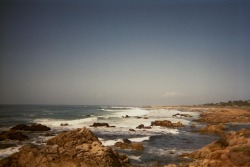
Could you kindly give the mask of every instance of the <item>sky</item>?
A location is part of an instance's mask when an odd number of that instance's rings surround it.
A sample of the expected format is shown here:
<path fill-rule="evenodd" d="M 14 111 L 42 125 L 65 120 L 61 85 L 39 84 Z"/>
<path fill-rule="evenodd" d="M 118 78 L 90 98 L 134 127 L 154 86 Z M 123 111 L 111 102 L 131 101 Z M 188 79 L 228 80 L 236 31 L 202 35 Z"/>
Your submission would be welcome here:
<path fill-rule="evenodd" d="M 199 104 L 235 100 L 250 100 L 250 1 L 242 0 L 104 0 L 1 0 L 0 12 L 0 104 L 45 104 L 84 105 L 170 105 Z"/>

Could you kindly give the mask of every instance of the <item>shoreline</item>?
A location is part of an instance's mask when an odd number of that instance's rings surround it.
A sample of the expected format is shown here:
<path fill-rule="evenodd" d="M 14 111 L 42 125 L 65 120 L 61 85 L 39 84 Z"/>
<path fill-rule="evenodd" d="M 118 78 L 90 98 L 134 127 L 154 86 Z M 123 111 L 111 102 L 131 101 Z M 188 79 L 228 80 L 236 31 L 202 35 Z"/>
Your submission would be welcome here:
<path fill-rule="evenodd" d="M 208 127 L 202 127 L 205 128 L 204 133 L 215 135 L 223 137 L 227 134 L 227 130 L 223 127 L 228 124 L 244 124 L 249 125 L 250 121 L 250 110 L 246 109 L 239 108 L 225 107 L 215 107 L 193 106 L 146 106 L 148 107 L 143 107 L 144 109 L 151 110 L 170 110 L 172 109 L 177 110 L 181 112 L 200 112 L 198 119 L 192 121 L 191 123 L 204 123 L 204 126 L 208 125 L 206 126 Z M 186 158 L 184 155 L 184 160 L 177 164 L 167 164 L 164 166 L 170 166 L 168 165 L 177 166 L 189 166 L 189 163 L 185 162 L 185 160 L 194 162 L 197 161 L 197 157 L 193 156 L 194 157 L 190 156 L 195 154 L 193 153 L 196 152 L 203 149 L 203 148 L 207 147 L 207 145 L 199 149 L 194 151 L 186 154 Z M 193 131 L 192 133 L 202 133 L 204 132 L 198 131 Z M 175 154 L 174 156 L 179 157 L 180 155 Z M 115 149 L 116 148 L 112 147 L 111 148 L 115 150 Z M 215 142 L 213 142 L 208 145 L 210 145 Z M 199 163 L 204 163 L 200 161 L 199 161 Z M 129 165 L 133 166 L 133 163 Z M 157 166 L 163 166 L 161 165 L 163 164 L 159 165 Z M 130 119 L 128 118 L 123 118 L 126 119 Z"/>

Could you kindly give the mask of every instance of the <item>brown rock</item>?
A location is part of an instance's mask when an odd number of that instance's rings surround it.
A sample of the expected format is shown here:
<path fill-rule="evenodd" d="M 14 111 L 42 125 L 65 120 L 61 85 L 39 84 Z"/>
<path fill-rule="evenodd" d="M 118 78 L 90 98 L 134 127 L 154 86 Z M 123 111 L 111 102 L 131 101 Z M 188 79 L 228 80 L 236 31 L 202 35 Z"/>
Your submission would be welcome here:
<path fill-rule="evenodd" d="M 220 124 L 216 125 L 208 125 L 205 127 L 200 129 L 200 132 L 205 133 L 211 133 L 211 134 L 215 133 L 220 134 L 218 133 L 223 133 L 223 130 L 227 129 L 226 128 L 223 124 Z"/>
<path fill-rule="evenodd" d="M 15 131 L 16 130 L 11 130 L 9 131 L 5 131 L 0 133 L 0 141 L 9 139 L 10 140 L 17 140 L 21 141 L 26 140 L 29 138 L 21 132 Z"/>
<path fill-rule="evenodd" d="M 119 154 L 111 148 L 103 146 L 96 136 L 92 132 L 86 128 L 78 129 L 72 131 L 64 132 L 51 139 L 47 141 L 47 146 L 25 146 L 21 148 L 19 152 L 13 154 L 9 157 L 0 160 L 0 166 L 17 167 L 25 167 L 30 166 L 45 167 L 49 166 L 54 167 L 82 167 L 105 166 L 109 166 L 113 167 L 120 166 L 126 166 L 128 163 L 128 158 L 124 155 Z"/>
<path fill-rule="evenodd" d="M 161 120 L 163 121 L 159 120 L 158 120 L 151 122 L 151 126 L 160 126 L 167 127 L 176 128 L 183 127 L 183 125 L 180 121 L 176 123 L 172 123 L 171 121 L 167 120 Z"/>
<path fill-rule="evenodd" d="M 248 135 L 250 135 L 250 130 L 244 129 L 241 130 L 236 132 L 231 132 L 225 135 L 220 139 L 214 142 L 209 144 L 201 149 L 194 152 L 186 155 L 194 160 L 193 162 L 183 165 L 186 166 L 211 166 L 209 167 L 226 166 L 250 166 L 250 139 Z"/>
<path fill-rule="evenodd" d="M 145 126 L 142 124 L 141 124 L 135 128 L 140 129 L 151 129 L 151 127 L 149 126 Z"/>
<path fill-rule="evenodd" d="M 36 123 L 28 125 L 22 124 L 20 124 L 13 127 L 10 129 L 13 130 L 28 131 L 49 131 L 50 129 L 50 128 L 44 125 L 38 124 L 34 124 Z"/>
<path fill-rule="evenodd" d="M 110 127 L 108 123 L 92 123 L 94 124 L 90 126 L 93 127 L 104 127 L 102 126 L 106 127 Z"/>
<path fill-rule="evenodd" d="M 117 147 L 124 149 L 130 149 L 134 150 L 141 151 L 144 149 L 143 144 L 138 142 L 125 141 L 123 142 L 116 142 L 114 146 Z"/>

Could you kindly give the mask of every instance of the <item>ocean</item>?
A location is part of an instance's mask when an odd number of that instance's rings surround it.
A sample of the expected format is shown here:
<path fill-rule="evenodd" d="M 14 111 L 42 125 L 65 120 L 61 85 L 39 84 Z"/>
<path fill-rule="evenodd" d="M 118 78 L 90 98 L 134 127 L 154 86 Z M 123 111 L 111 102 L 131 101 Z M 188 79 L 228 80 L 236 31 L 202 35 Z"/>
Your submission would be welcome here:
<path fill-rule="evenodd" d="M 156 163 L 163 164 L 172 163 L 176 163 L 181 160 L 178 155 L 198 149 L 218 138 L 217 136 L 201 134 L 192 132 L 194 129 L 190 127 L 192 120 L 198 118 L 199 114 L 198 112 L 187 112 L 175 110 L 157 109 L 159 110 L 149 110 L 142 107 L 116 106 L 107 106 L 59 105 L 0 105 L 0 131 L 4 131 L 18 124 L 39 123 L 47 126 L 52 129 L 50 133 L 55 135 L 62 131 L 85 127 L 89 128 L 99 139 L 105 146 L 110 146 L 119 152 L 127 154 L 132 164 L 142 165 Z M 48 132 L 40 133 L 35 133 L 25 132 L 31 138 L 25 142 L 2 141 L 0 143 L 0 159 L 5 157 L 17 151 L 22 145 L 31 143 L 39 145 L 44 144 L 47 139 L 51 137 L 51 136 L 44 135 Z M 154 126 L 150 129 L 135 129 L 138 125 L 143 124 L 146 126 L 150 126 L 151 122 L 157 120 L 169 120 L 172 122 L 180 122 L 185 125 L 183 128 L 170 128 Z M 124 150 L 114 147 L 114 143 L 128 138 L 129 140 L 143 143 L 144 147 L 144 151 Z M 114 127 L 91 127 L 89 126 L 96 122 L 101 123 L 107 123 L 111 126 L 116 126 Z M 171 116 L 178 113 L 183 113 L 191 115 L 193 117 L 173 117 Z M 197 123 L 196 128 L 202 125 Z M 67 126 L 61 126 L 61 124 L 67 124 Z M 136 131 L 131 131 L 128 129 L 133 129 Z M 129 116 L 129 118 L 124 117 Z"/>

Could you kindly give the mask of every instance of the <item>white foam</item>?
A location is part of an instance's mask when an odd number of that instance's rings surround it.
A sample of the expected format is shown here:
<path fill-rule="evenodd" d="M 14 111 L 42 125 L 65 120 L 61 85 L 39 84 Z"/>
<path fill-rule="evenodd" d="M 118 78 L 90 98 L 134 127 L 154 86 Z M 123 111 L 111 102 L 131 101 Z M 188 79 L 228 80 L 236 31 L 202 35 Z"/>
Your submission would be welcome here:
<path fill-rule="evenodd" d="M 128 158 L 134 160 L 141 162 L 140 158 L 142 157 L 140 156 L 128 155 Z"/>
<path fill-rule="evenodd" d="M 104 140 L 100 138 L 99 139 L 104 146 L 112 146 L 117 142 L 122 142 L 122 140 L 121 139 L 111 140 Z"/>
<path fill-rule="evenodd" d="M 145 137 L 131 138 L 129 138 L 130 141 L 135 142 L 140 142 L 144 141 L 149 140 L 149 136 L 147 136 Z"/>
<path fill-rule="evenodd" d="M 97 121 L 97 118 L 96 117 L 92 117 L 90 118 L 78 119 L 74 120 L 70 120 L 56 119 L 35 119 L 34 121 L 35 123 L 39 123 L 53 128 L 58 127 L 60 127 L 62 123 L 63 124 L 67 124 L 69 125 L 64 127 L 79 127 L 86 126 L 92 123 Z"/>
<path fill-rule="evenodd" d="M 148 110 L 143 109 L 139 108 L 135 108 L 137 107 L 133 108 L 132 108 L 124 110 L 120 110 L 114 113 L 114 115 L 122 117 L 123 116 L 127 116 L 125 115 L 132 116 L 141 116 L 149 114 L 150 111 Z"/>
<path fill-rule="evenodd" d="M 11 147 L 4 149 L 0 149 L 0 159 L 10 156 L 10 155 L 19 151 L 19 148 L 22 146 L 17 146 L 19 147 Z"/>

